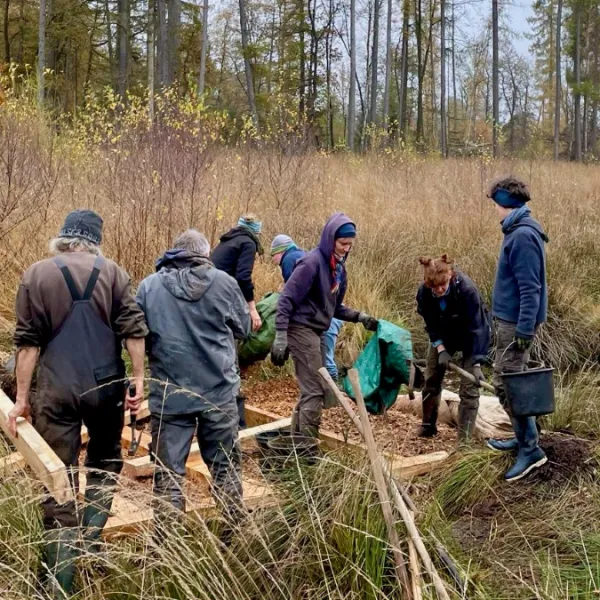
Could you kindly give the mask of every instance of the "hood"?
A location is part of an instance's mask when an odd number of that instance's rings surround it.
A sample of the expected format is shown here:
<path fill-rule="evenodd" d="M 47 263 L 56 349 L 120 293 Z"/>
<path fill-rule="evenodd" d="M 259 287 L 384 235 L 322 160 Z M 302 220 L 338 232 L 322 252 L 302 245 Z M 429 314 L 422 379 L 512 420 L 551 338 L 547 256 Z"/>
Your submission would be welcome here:
<path fill-rule="evenodd" d="M 176 249 L 167 251 L 163 257 L 157 261 L 157 271 L 162 284 L 175 298 L 190 302 L 194 302 L 203 297 L 214 281 L 217 271 L 209 259 L 198 254 Z"/>
<path fill-rule="evenodd" d="M 504 232 L 506 236 L 511 233 L 517 229 L 523 227 L 529 227 L 537 232 L 545 243 L 549 243 L 549 239 L 547 235 L 544 231 L 541 225 L 537 220 L 530 216 L 525 216 L 510 225 Z"/>
<path fill-rule="evenodd" d="M 238 237 L 245 236 L 251 239 L 255 244 L 257 249 L 257 253 L 261 256 L 263 255 L 264 251 L 259 237 L 247 228 L 245 227 L 239 226 L 230 230 L 224 234 L 220 238 L 220 242 L 226 242 Z"/>
<path fill-rule="evenodd" d="M 334 251 L 335 243 L 335 232 L 343 225 L 349 223 L 355 224 L 346 214 L 339 212 L 331 216 L 324 227 L 319 244 L 319 251 L 323 254 L 327 261 L 329 261 Z"/>

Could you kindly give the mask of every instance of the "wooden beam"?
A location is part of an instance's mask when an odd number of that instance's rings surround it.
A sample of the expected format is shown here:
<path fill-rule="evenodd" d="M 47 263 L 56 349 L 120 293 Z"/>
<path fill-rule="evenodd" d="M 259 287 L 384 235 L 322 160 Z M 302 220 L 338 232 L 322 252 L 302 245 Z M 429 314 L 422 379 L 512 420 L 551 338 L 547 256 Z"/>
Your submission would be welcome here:
<path fill-rule="evenodd" d="M 445 451 L 436 452 L 410 457 L 403 457 L 395 456 L 389 453 L 382 453 L 391 465 L 393 475 L 400 478 L 409 478 L 430 473 L 440 467 L 449 458 L 449 453 Z"/>
<path fill-rule="evenodd" d="M 14 438 L 10 433 L 8 427 L 8 415 L 15 404 L 0 390 L 0 427 L 5 434 L 57 502 L 61 504 L 74 500 L 74 493 L 64 464 L 28 421 L 24 419 L 18 419 L 17 426 L 18 437 Z"/>

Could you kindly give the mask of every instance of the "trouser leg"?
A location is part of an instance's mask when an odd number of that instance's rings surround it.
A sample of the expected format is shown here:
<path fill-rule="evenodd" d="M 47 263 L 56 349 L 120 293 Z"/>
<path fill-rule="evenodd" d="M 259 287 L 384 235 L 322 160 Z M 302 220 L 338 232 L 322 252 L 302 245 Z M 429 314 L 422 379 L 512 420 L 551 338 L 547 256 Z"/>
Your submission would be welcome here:
<path fill-rule="evenodd" d="M 335 350 L 339 333 L 343 324 L 339 319 L 332 319 L 330 327 L 323 335 L 323 339 L 325 346 L 324 361 L 324 365 L 330 375 L 335 381 L 338 377 L 338 368 L 335 359 Z"/>
<path fill-rule="evenodd" d="M 480 394 L 479 389 L 475 384 L 465 379 L 461 379 L 459 394 L 460 402 L 458 416 L 458 436 L 460 441 L 468 441 L 473 437 L 474 433 L 479 405 Z M 471 356 L 463 357 L 462 366 L 464 370 L 473 375 L 474 364 Z"/>
<path fill-rule="evenodd" d="M 294 410 L 292 417 L 292 431 L 306 436 L 317 436 L 320 425 L 325 395 L 324 383 L 318 372 L 322 365 L 321 342 L 320 336 L 309 328 L 300 326 L 290 326 L 288 330 L 288 343 L 291 355 L 293 359 L 300 392 L 300 398 Z"/>
<path fill-rule="evenodd" d="M 155 503 L 155 521 L 160 521 L 162 517 L 171 513 L 169 506 L 180 511 L 185 511 L 185 500 L 182 488 L 183 481 L 186 472 L 185 467 L 189 454 L 197 424 L 197 415 L 157 415 L 153 414 L 151 418 L 152 444 L 156 465 L 154 487 Z"/>
<path fill-rule="evenodd" d="M 246 397 L 240 388 L 236 398 L 238 414 L 239 416 L 239 429 L 245 429 L 247 425 L 245 417 L 245 403 Z M 238 352 L 242 342 L 238 341 L 236 344 L 236 374 L 240 377 L 239 357 Z"/>
<path fill-rule="evenodd" d="M 423 417 L 420 435 L 427 436 L 435 435 L 437 431 L 436 425 L 437 421 L 442 388 L 443 379 L 445 374 L 445 368 L 438 365 L 438 353 L 436 348 L 430 345 L 427 361 L 425 376 L 425 384 L 422 392 L 423 404 Z"/>
<path fill-rule="evenodd" d="M 198 441 L 202 458 L 209 469 L 212 477 L 212 491 L 216 501 L 225 515 L 234 521 L 238 519 L 243 509 L 241 469 L 241 452 L 237 438 L 238 434 L 238 424 L 236 407 L 232 397 L 231 401 L 220 407 L 214 407 L 201 412 L 198 419 Z"/>

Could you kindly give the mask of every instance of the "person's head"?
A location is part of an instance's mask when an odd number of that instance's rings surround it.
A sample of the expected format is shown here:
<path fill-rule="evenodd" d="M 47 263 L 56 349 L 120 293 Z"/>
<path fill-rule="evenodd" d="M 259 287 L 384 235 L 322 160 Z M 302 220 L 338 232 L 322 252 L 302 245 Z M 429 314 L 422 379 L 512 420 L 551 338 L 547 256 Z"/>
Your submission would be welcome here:
<path fill-rule="evenodd" d="M 427 288 L 431 289 L 434 295 L 439 297 L 443 296 L 447 292 L 454 274 L 453 262 L 445 253 L 439 258 L 422 257 L 418 260 L 423 267 L 424 273 L 424 284 Z"/>
<path fill-rule="evenodd" d="M 272 240 L 270 253 L 273 264 L 279 265 L 284 254 L 288 250 L 292 247 L 295 247 L 295 243 L 290 236 L 283 234 L 279 234 Z"/>
<path fill-rule="evenodd" d="M 348 222 L 341 226 L 337 229 L 334 238 L 335 239 L 334 252 L 335 256 L 339 259 L 343 259 L 347 256 L 351 249 L 357 234 L 355 223 Z"/>
<path fill-rule="evenodd" d="M 260 235 L 262 232 L 262 223 L 258 217 L 258 216 L 252 213 L 248 213 L 240 217 L 238 221 L 238 226 L 243 227 L 249 230 L 256 235 Z"/>
<path fill-rule="evenodd" d="M 84 209 L 71 211 L 66 217 L 63 225 L 57 237 L 50 241 L 50 251 L 55 254 L 59 254 L 67 252 L 88 252 L 97 255 L 101 254 L 100 246 L 102 241 L 103 220 L 98 214 L 90 210 Z"/>
<path fill-rule="evenodd" d="M 207 258 L 210 254 L 210 245 L 206 237 L 201 233 L 194 229 L 188 229 L 188 230 L 179 235 L 177 239 L 174 242 L 173 247 L 176 249 L 182 250 L 202 256 Z"/>
<path fill-rule="evenodd" d="M 494 201 L 498 215 L 501 221 L 505 219 L 510 213 L 514 209 L 520 208 L 532 199 L 527 185 L 521 180 L 513 176 L 509 176 L 498 180 L 493 183 L 487 196 Z"/>

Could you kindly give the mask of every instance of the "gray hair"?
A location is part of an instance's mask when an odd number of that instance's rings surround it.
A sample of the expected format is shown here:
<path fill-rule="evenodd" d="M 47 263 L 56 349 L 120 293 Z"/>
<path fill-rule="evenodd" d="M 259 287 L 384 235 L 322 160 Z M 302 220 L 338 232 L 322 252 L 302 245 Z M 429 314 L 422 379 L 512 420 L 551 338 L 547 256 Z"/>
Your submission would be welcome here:
<path fill-rule="evenodd" d="M 99 246 L 86 239 L 78 238 L 57 237 L 51 240 L 49 246 L 50 251 L 54 254 L 60 254 L 70 252 L 87 252 L 96 255 L 100 255 L 102 254 Z"/>
<path fill-rule="evenodd" d="M 205 257 L 208 257 L 210 253 L 210 245 L 205 235 L 194 229 L 188 229 L 188 230 L 179 235 L 172 246 L 175 248 L 180 249 L 195 253 Z"/>

